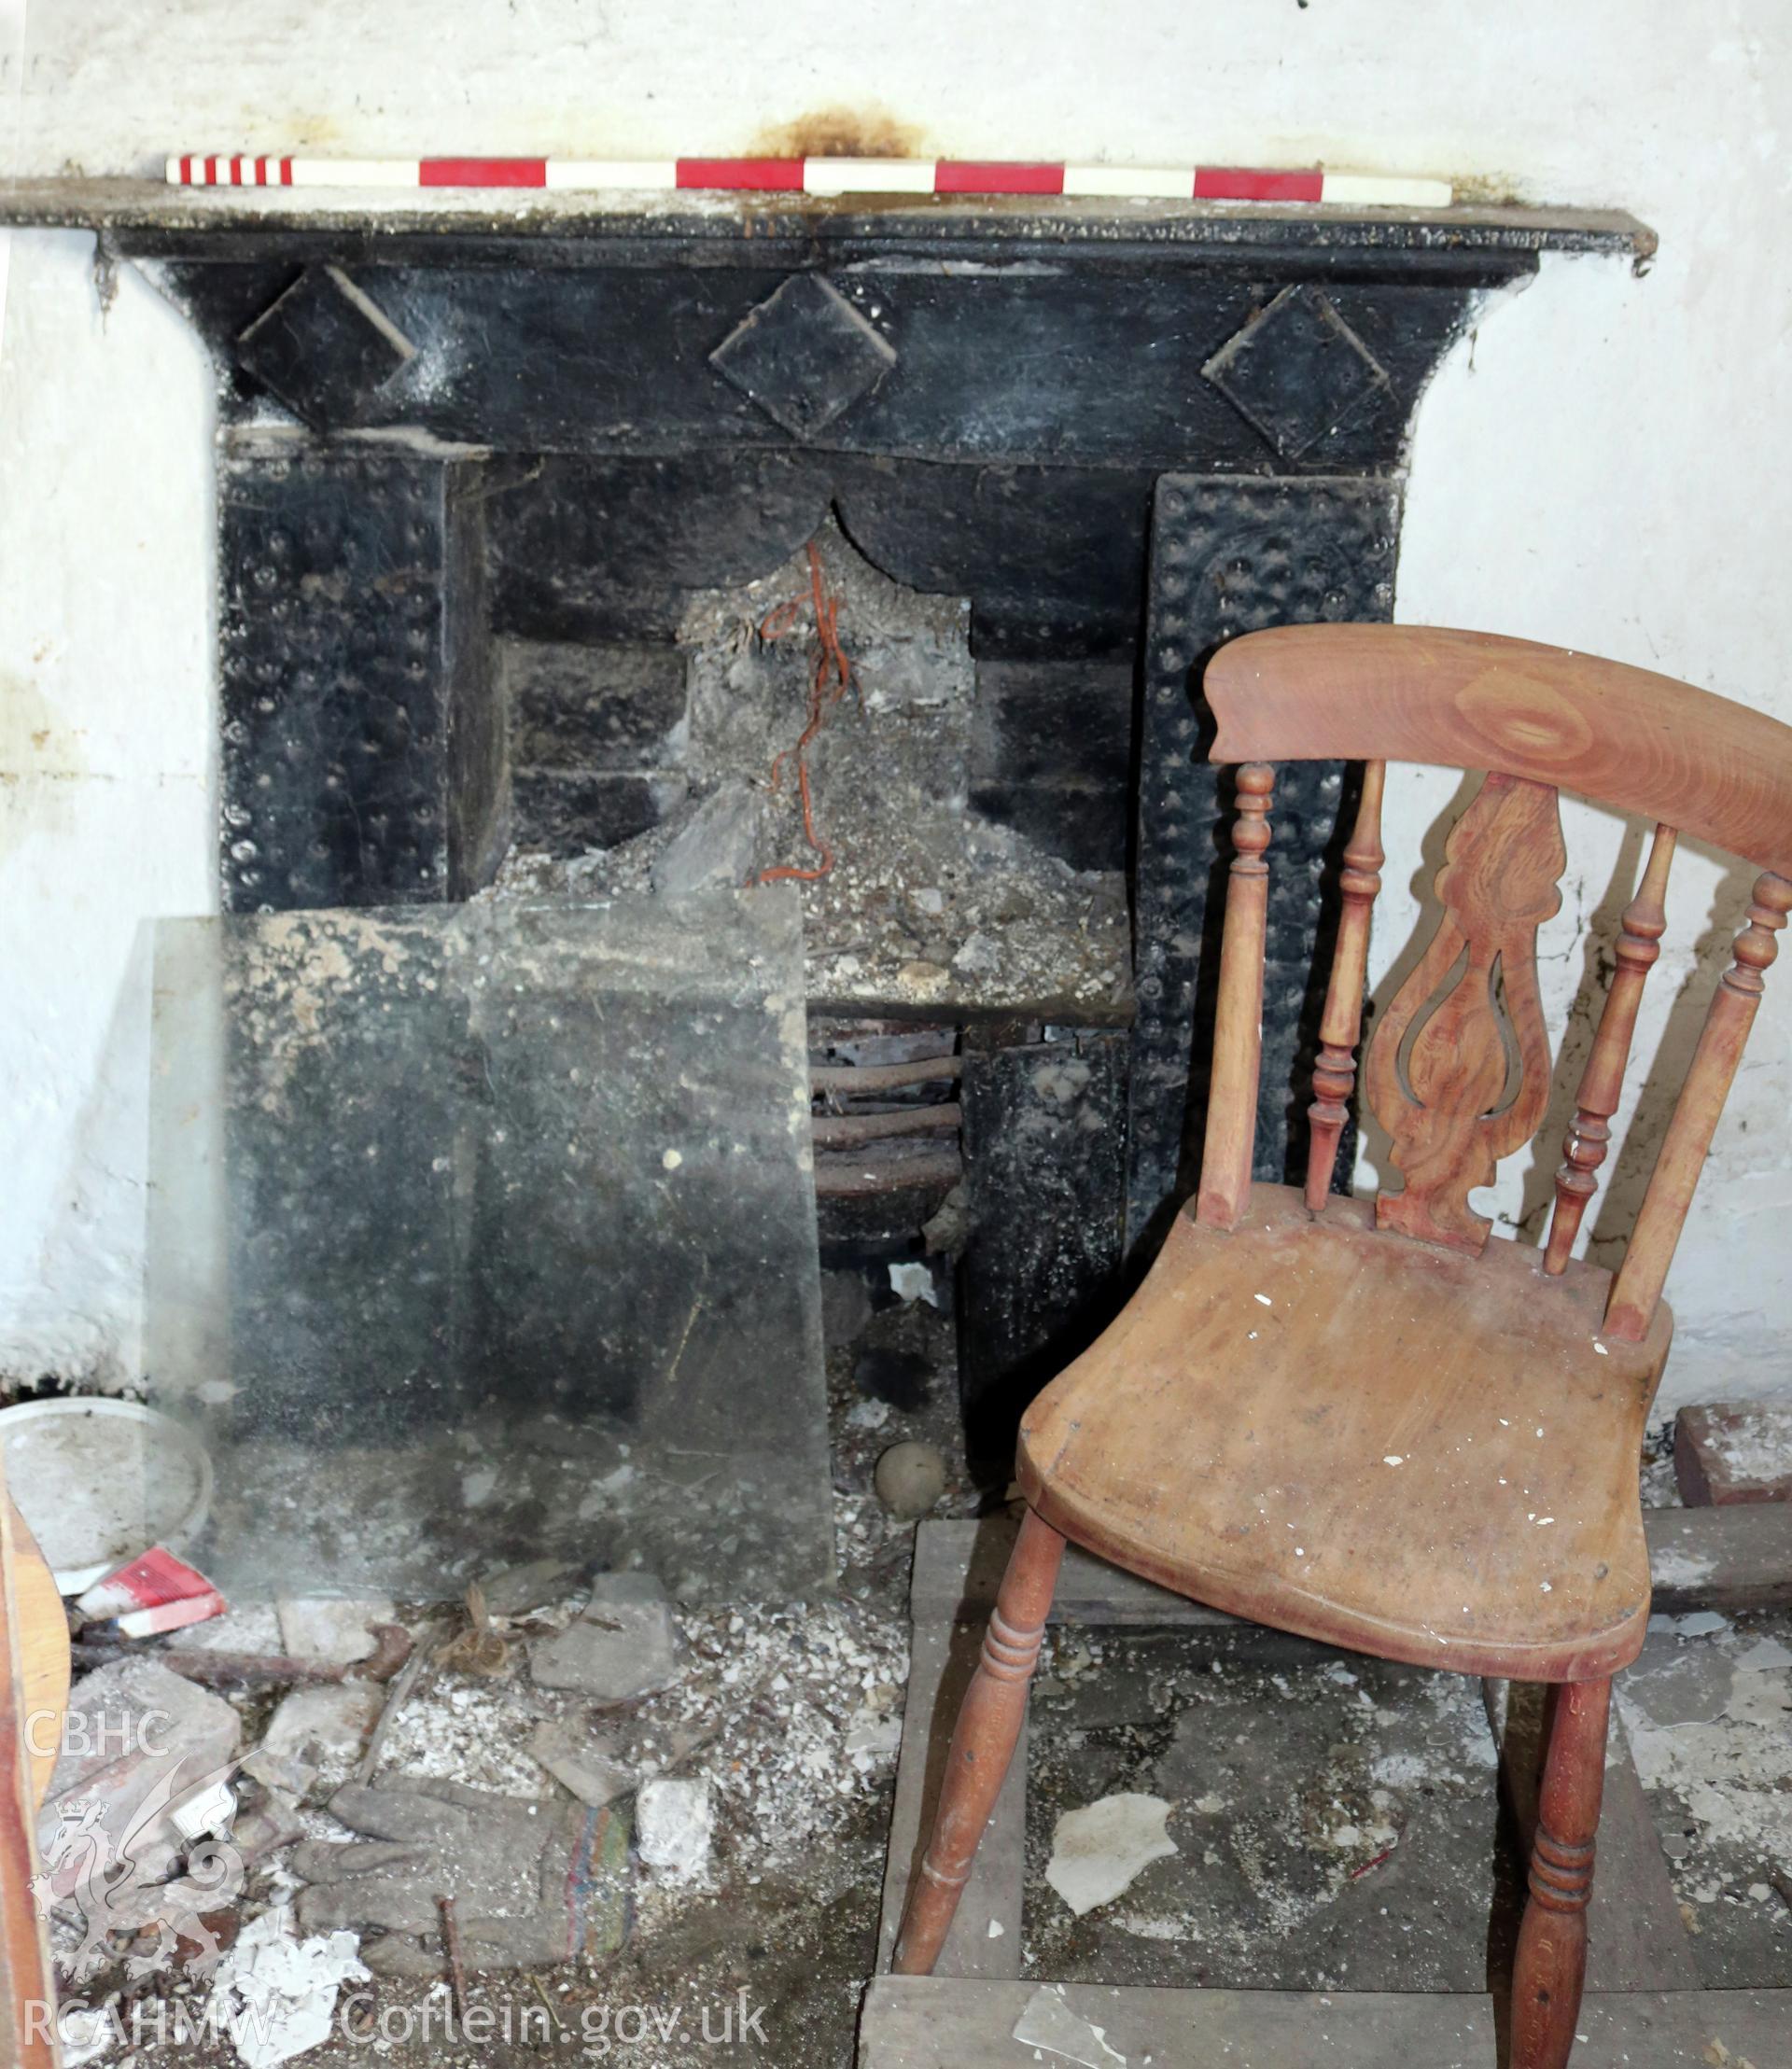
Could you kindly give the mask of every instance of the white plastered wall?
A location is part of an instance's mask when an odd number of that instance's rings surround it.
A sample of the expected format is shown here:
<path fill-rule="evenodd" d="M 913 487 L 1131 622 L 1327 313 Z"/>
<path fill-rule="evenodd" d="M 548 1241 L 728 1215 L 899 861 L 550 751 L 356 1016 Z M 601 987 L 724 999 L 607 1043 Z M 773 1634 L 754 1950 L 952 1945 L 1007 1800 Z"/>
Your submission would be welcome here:
<path fill-rule="evenodd" d="M 168 150 L 540 152 L 613 156 L 747 150 L 798 118 L 836 110 L 930 154 L 1271 163 L 1432 172 L 1535 202 L 1628 206 L 1661 231 L 1661 257 L 1645 281 L 1615 261 L 1553 259 L 1446 365 L 1419 415 L 1399 581 L 1399 617 L 1520 633 L 1663 669 L 1792 718 L 1782 645 L 1792 500 L 1785 424 L 1792 259 L 1785 153 L 1792 101 L 1792 10 L 1726 0 L 1516 0 L 1498 9 L 1454 0 L 1157 0 L 1097 10 L 1065 0 L 739 7 L 725 0 L 547 0 L 504 8 L 471 0 L 37 0 L 21 63 L 0 15 L 7 133 L 21 173 L 147 174 Z M 144 1195 L 148 918 L 215 902 L 209 372 L 185 327 L 128 268 L 103 312 L 84 236 L 14 239 L 0 391 L 0 1375 L 135 1375 Z M 1774 1243 L 1792 1188 L 1792 980 L 1771 992 L 1671 1285 L 1681 1336 L 1665 1399 L 1792 1391 L 1792 1294 Z M 1746 891 L 1746 873 L 1688 852 L 1675 873 L 1668 950 L 1652 982 L 1632 1077 L 1645 1086 L 1682 1061 Z M 1571 805 L 1565 907 L 1542 944 L 1556 1021 L 1589 965 L 1582 920 L 1608 945 L 1639 857 L 1635 828 Z M 1381 989 L 1417 906 L 1409 896 L 1429 817 L 1459 794 L 1454 776 L 1403 770 L 1393 783 L 1375 972 Z M 1618 1210 L 1634 1201 L 1662 1115 L 1659 1093 L 1645 1093 L 1643 1143 L 1615 1164 Z M 1533 1169 L 1508 1169 L 1497 1203 L 1514 1217 L 1545 1193 L 1561 1102 Z M 1563 1066 L 1584 1054 L 1586 1027 L 1571 1023 Z"/>

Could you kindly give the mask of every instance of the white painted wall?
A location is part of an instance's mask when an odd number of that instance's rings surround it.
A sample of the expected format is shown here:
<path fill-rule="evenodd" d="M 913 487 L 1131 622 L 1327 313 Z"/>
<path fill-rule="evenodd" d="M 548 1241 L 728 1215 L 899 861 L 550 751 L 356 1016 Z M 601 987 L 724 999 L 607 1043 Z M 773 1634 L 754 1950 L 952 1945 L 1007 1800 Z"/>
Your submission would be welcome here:
<path fill-rule="evenodd" d="M 1421 409 L 1399 584 L 1401 618 L 1522 633 L 1660 668 L 1792 718 L 1792 686 L 1779 659 L 1792 501 L 1784 425 L 1792 256 L 1785 149 L 1792 109 L 1792 9 L 1726 0 L 1511 0 L 1497 9 L 1462 0 L 1154 0 L 1094 10 L 1069 0 L 907 0 L 903 6 L 804 0 L 751 10 L 719 0 L 39 0 L 0 105 L 23 173 L 151 173 L 168 149 L 666 153 L 749 149 L 767 128 L 830 107 L 905 125 L 913 149 L 968 155 L 1303 163 L 1437 173 L 1537 202 L 1628 206 L 1660 230 L 1661 258 L 1645 282 L 1611 261 L 1556 259 L 1447 367 Z M 132 273 L 103 318 L 81 237 L 16 239 L 0 384 L 0 951 L 8 1003 L 0 1026 L 0 1373 L 134 1371 L 144 1181 L 145 918 L 214 900 L 208 373 L 183 327 Z M 1792 982 L 1771 995 L 1671 1290 L 1682 1324 L 1666 1399 L 1792 1391 L 1792 1290 L 1771 1237 L 1792 1195 Z M 1680 1059 L 1745 891 L 1745 875 L 1695 854 L 1679 870 L 1635 1076 Z M 1568 904 L 1545 946 L 1556 1004 L 1586 967 L 1572 925 L 1589 912 L 1609 939 L 1636 851 L 1619 821 L 1573 807 Z M 1398 948 L 1421 827 L 1456 781 L 1407 771 L 1395 787 L 1378 976 Z M 1512 1170 L 1498 1198 L 1516 1213 L 1528 1178 Z"/>

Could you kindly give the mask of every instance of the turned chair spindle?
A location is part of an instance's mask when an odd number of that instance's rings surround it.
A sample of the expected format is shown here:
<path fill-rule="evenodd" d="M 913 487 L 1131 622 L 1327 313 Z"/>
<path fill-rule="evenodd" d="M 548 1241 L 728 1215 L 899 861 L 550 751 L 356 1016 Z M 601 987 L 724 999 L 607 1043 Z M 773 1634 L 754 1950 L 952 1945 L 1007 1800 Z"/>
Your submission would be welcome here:
<path fill-rule="evenodd" d="M 1309 1139 L 1304 1200 L 1309 1209 L 1320 1211 L 1330 1190 L 1355 1082 L 1355 1054 L 1361 1029 L 1373 908 L 1381 886 L 1379 872 L 1385 858 L 1379 835 L 1386 763 L 1373 760 L 1365 764 L 1358 811 L 1344 855 L 1339 880 L 1341 913 L 1320 1028 L 1320 1045 L 1313 1071 L 1314 1100 L 1309 1110 Z"/>
<path fill-rule="evenodd" d="M 1645 984 L 1660 953 L 1659 943 L 1666 930 L 1665 891 L 1676 837 L 1673 828 L 1658 824 L 1642 883 L 1622 916 L 1615 954 L 1616 967 L 1593 1045 L 1579 1084 L 1576 1111 L 1564 1140 L 1563 1159 L 1555 1177 L 1556 1197 L 1546 1250 L 1545 1271 L 1556 1277 L 1563 1271 L 1611 1142 L 1610 1123 L 1617 1108 Z"/>
<path fill-rule="evenodd" d="M 1765 988 L 1764 976 L 1777 956 L 1776 935 L 1792 909 L 1792 879 L 1769 870 L 1757 879 L 1743 930 L 1732 945 L 1732 960 L 1715 992 L 1659 1152 L 1622 1263 L 1612 1288 L 1605 1321 L 1606 1334 L 1627 1341 L 1640 1340 L 1656 1311 L 1701 1173 Z"/>
<path fill-rule="evenodd" d="M 1196 1216 L 1205 1225 L 1224 1228 L 1235 1225 L 1248 1195 L 1254 1144 L 1261 1054 L 1261 1026 L 1268 883 L 1269 811 L 1273 796 L 1274 770 L 1264 763 L 1247 763 L 1237 771 L 1237 814 L 1232 837 L 1235 853 L 1228 876 L 1206 1136 Z"/>

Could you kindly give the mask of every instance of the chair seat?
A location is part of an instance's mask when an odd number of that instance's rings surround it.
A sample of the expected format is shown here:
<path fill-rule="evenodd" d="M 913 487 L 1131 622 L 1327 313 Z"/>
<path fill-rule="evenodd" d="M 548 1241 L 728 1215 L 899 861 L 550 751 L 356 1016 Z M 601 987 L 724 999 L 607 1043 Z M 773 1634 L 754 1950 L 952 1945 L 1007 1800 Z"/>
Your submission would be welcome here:
<path fill-rule="evenodd" d="M 1029 1502 L 1055 1529 L 1116 1564 L 1217 1608 L 1312 1638 L 1412 1664 L 1549 1682 L 1606 1675 L 1636 1657 L 1647 1625 L 1649 1578 L 1638 1489 L 1639 1445 L 1673 1331 L 1664 1305 L 1643 1343 L 1606 1342 L 1598 1333 L 1611 1275 L 1575 1261 L 1559 1279 L 1544 1275 L 1540 1251 L 1494 1237 L 1479 1258 L 1374 1229 L 1372 1204 L 1337 1198 L 1314 1217 L 1293 1188 L 1257 1184 L 1238 1228 L 1216 1232 L 1180 1215 L 1150 1276 L 1113 1327 L 1036 1399 L 1022 1423 L 1017 1476 Z"/>

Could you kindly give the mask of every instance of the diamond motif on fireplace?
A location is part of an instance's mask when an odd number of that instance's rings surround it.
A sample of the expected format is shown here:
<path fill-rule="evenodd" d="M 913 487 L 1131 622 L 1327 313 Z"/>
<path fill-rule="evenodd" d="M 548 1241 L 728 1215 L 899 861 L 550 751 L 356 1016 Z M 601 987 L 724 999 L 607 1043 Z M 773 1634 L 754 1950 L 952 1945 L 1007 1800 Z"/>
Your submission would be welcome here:
<path fill-rule="evenodd" d="M 235 355 L 240 365 L 315 431 L 326 432 L 358 421 L 377 390 L 414 356 L 416 347 L 340 267 L 313 264 L 238 338 Z"/>
<path fill-rule="evenodd" d="M 709 356 L 711 365 L 776 422 L 797 438 L 810 438 L 832 423 L 877 384 L 896 360 L 896 351 L 825 277 L 815 273 L 791 275 L 772 296 L 755 308 Z"/>
<path fill-rule="evenodd" d="M 1358 415 L 1374 397 L 1390 389 L 1389 374 L 1321 290 L 1308 284 L 1286 288 L 1244 325 L 1202 368 L 1203 374 L 1283 457 L 1294 458 Z"/>

